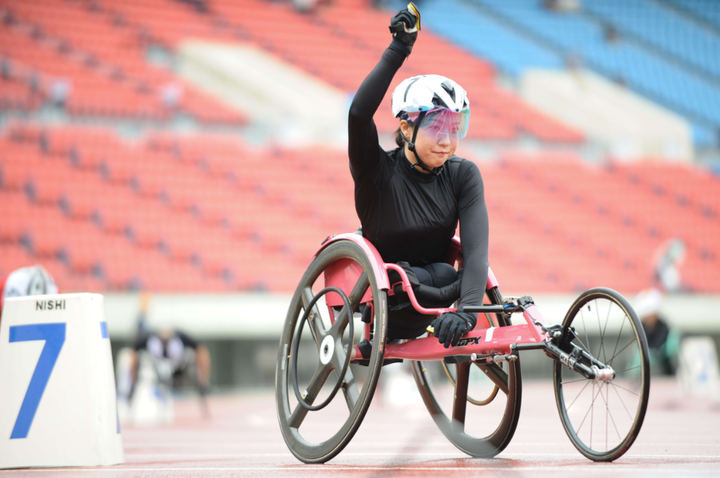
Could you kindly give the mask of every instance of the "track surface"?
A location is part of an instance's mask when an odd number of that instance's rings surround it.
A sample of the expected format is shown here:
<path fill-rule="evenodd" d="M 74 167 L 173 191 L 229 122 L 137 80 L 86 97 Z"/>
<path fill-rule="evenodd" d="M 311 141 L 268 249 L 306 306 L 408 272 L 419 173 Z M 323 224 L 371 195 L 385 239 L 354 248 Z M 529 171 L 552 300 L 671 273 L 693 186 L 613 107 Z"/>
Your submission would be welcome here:
<path fill-rule="evenodd" d="M 111 476 L 189 477 L 206 476 L 274 477 L 311 476 L 344 477 L 426 476 L 465 477 L 563 477 L 646 476 L 691 477 L 720 476 L 720 407 L 707 401 L 680 397 L 673 381 L 655 379 L 652 384 L 649 408 L 642 431 L 630 451 L 614 463 L 593 463 L 578 453 L 566 437 L 557 414 L 550 382 L 524 382 L 523 407 L 519 425 L 513 441 L 504 452 L 494 459 L 472 459 L 458 451 L 438 431 L 422 404 L 412 401 L 402 407 L 376 399 L 353 441 L 340 455 L 325 465 L 305 465 L 296 460 L 284 445 L 277 423 L 272 392 L 211 397 L 212 419 L 203 419 L 196 401 L 189 399 L 176 402 L 176 419 L 173 425 L 149 429 L 126 426 L 123 430 L 126 464 L 101 468 L 43 469 L 0 471 L 0 476 Z"/>

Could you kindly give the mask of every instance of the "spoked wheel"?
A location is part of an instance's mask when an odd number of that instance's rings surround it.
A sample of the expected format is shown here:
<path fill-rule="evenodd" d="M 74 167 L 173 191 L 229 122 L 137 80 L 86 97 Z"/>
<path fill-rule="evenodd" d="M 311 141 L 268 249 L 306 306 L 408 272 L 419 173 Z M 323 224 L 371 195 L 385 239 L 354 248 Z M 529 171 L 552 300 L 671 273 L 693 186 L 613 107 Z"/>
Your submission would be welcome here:
<path fill-rule="evenodd" d="M 346 446 L 359 427 L 371 402 L 383 362 L 384 346 L 387 327 L 387 299 L 385 291 L 378 290 L 372 267 L 363 250 L 351 241 L 339 241 L 330 245 L 315 258 L 304 275 L 291 301 L 281 338 L 276 373 L 276 401 L 278 418 L 283 436 L 291 452 L 300 460 L 307 463 L 320 463 L 330 460 Z M 360 321 L 361 315 L 366 321 L 373 320 L 373 338 L 368 367 L 347 366 L 353 345 L 358 343 L 365 324 Z M 344 287 L 339 287 L 328 277 L 337 277 L 339 272 Z"/>
<path fill-rule="evenodd" d="M 478 364 L 467 362 L 454 365 L 438 361 L 428 362 L 412 362 L 412 371 L 425 405 L 440 430 L 457 448 L 474 457 L 490 458 L 500 453 L 509 443 L 517 426 L 521 403 L 521 372 L 519 360 L 501 364 Z M 493 303 L 502 303 L 499 293 L 495 290 L 495 294 L 489 294 Z M 507 325 L 502 317 L 499 317 L 501 326 Z"/>
<path fill-rule="evenodd" d="M 554 373 L 555 393 L 559 414 L 567 434 L 574 445 L 582 454 L 594 461 L 612 461 L 623 455 L 636 439 L 642 425 L 648 403 L 650 376 L 647 341 L 640 321 L 632 308 L 620 294 L 610 289 L 596 288 L 584 292 L 570 308 L 563 322 L 563 335 L 560 347 L 567 352 L 572 352 L 572 344 L 614 370 L 614 378 L 594 381 L 588 379 L 559 362 L 555 362 Z M 576 352 L 576 356 L 588 366 L 594 365 L 585 357 Z"/>

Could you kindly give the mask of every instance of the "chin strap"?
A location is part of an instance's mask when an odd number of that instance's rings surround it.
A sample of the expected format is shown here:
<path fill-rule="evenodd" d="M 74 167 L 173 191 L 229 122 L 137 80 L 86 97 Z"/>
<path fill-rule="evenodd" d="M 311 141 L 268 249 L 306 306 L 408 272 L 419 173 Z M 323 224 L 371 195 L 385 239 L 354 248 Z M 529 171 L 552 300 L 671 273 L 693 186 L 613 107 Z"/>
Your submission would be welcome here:
<path fill-rule="evenodd" d="M 437 168 L 431 168 L 424 163 L 421 159 L 418 153 L 415 149 L 415 143 L 420 126 L 422 121 L 426 115 L 427 111 L 421 111 L 418 117 L 415 122 L 415 125 L 413 133 L 412 141 L 409 141 L 401 130 L 401 134 L 405 142 L 408 143 L 408 149 L 414 153 L 417 162 L 411 165 L 411 168 L 415 168 L 419 167 L 426 171 L 435 175 L 435 176 L 439 175 L 442 171 L 444 165 Z"/>

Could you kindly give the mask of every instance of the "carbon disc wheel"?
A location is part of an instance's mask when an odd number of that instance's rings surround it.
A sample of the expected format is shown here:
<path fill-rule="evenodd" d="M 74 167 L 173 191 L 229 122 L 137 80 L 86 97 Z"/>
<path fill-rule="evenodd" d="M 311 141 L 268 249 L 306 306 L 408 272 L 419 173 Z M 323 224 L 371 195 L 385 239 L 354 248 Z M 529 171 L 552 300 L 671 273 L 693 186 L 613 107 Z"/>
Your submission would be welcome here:
<path fill-rule="evenodd" d="M 306 463 L 323 463 L 336 456 L 349 442 L 359 427 L 371 402 L 382 365 L 387 329 L 387 292 L 378 289 L 371 264 L 363 250 L 351 241 L 338 241 L 323 249 L 313 261 L 304 275 L 291 300 L 280 343 L 276 372 L 276 408 L 283 437 L 290 450 L 297 458 Z M 346 366 L 348 357 L 365 325 L 361 320 L 360 308 L 370 308 L 374 334 L 368 367 Z M 347 271 L 350 282 L 342 297 L 331 287 L 325 287 L 328 272 Z M 355 337 L 348 334 L 350 321 L 354 321 Z"/>
<path fill-rule="evenodd" d="M 439 429 L 456 447 L 471 456 L 485 458 L 494 457 L 507 447 L 516 429 L 520 413 L 522 389 L 520 359 L 501 364 L 478 364 L 467 362 L 454 365 L 447 365 L 440 361 L 426 362 L 416 361 L 412 363 L 412 372 L 425 405 Z M 502 303 L 502 299 L 498 290 L 494 289 L 488 293 L 492 303 Z M 473 405 L 471 397 L 483 397 L 487 400 L 478 401 L 482 406 Z M 500 326 L 508 325 L 500 314 L 497 318 Z M 447 376 L 443 365 L 448 368 Z"/>

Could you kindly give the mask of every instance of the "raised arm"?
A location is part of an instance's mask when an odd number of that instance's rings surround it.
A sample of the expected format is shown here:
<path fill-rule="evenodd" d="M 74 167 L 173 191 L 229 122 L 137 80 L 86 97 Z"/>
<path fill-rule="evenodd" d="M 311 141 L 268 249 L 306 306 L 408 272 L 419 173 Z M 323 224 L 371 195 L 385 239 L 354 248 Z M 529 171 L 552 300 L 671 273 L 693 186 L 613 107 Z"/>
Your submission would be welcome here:
<path fill-rule="evenodd" d="M 378 153 L 379 143 L 377 131 L 373 118 L 385 95 L 395 74 L 411 51 L 418 32 L 406 33 L 400 24 L 408 24 L 414 20 L 407 10 L 403 10 L 392 19 L 390 28 L 396 30 L 391 43 L 382 56 L 381 60 L 363 82 L 357 92 L 350 107 L 348 124 L 349 142 L 349 154 L 351 173 L 356 180 L 359 176 L 376 167 L 380 157 Z"/>

